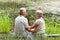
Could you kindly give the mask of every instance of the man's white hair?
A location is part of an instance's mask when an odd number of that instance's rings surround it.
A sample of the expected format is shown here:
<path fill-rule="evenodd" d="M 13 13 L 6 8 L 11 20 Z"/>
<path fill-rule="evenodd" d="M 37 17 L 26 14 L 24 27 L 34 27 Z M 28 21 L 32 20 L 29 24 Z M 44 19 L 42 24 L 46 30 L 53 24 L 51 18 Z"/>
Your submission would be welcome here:
<path fill-rule="evenodd" d="M 26 12 L 26 8 L 20 8 L 20 10 L 19 14 L 22 15 L 23 12 Z"/>
<path fill-rule="evenodd" d="M 26 8 L 20 8 L 20 10 L 26 11 Z"/>

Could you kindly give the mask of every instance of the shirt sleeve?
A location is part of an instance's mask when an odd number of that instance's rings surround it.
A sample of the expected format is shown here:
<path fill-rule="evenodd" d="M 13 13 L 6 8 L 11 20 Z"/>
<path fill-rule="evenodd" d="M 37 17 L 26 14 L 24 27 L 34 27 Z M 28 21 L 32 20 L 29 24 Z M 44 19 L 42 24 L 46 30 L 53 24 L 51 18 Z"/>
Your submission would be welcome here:
<path fill-rule="evenodd" d="M 39 25 L 41 23 L 40 20 L 36 20 L 35 23 Z"/>
<path fill-rule="evenodd" d="M 28 27 L 29 26 L 28 21 L 27 19 L 26 21 L 26 27 Z"/>
<path fill-rule="evenodd" d="M 29 25 L 28 24 L 28 20 L 26 20 L 28 19 L 24 20 L 24 25 L 26 29 Z"/>

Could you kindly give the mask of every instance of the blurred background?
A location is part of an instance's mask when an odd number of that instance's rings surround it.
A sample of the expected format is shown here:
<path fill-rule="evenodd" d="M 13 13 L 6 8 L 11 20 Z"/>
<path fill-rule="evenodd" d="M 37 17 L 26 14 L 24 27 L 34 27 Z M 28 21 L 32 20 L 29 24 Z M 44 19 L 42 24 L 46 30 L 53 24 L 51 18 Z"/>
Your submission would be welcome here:
<path fill-rule="evenodd" d="M 43 10 L 44 14 L 44 18 L 46 23 L 46 33 L 50 33 L 54 34 L 52 33 L 57 34 L 55 33 L 60 34 L 60 4 L 59 6 L 60 2 L 59 0 L 0 0 L 0 24 L 1 22 L 0 27 L 0 32 L 9 32 L 14 29 L 13 26 L 14 28 L 14 23 L 15 19 L 19 14 L 19 9 L 22 7 L 26 7 L 27 8 L 28 16 L 27 17 L 29 21 L 29 23 L 31 26 L 34 22 L 36 18 L 35 18 L 34 14 L 35 10 L 39 9 Z"/>
<path fill-rule="evenodd" d="M 35 10 L 39 9 L 43 10 L 44 13 L 43 16 L 44 19 L 46 24 L 46 34 L 60 34 L 60 0 L 0 0 L 0 33 L 8 33 L 12 31 L 13 31 L 14 27 L 15 18 L 19 15 L 19 9 L 22 7 L 28 8 L 27 9 L 28 16 L 27 17 L 29 21 L 29 25 L 32 25 L 34 23 L 35 19 L 36 19 L 34 15 L 35 11 Z"/>

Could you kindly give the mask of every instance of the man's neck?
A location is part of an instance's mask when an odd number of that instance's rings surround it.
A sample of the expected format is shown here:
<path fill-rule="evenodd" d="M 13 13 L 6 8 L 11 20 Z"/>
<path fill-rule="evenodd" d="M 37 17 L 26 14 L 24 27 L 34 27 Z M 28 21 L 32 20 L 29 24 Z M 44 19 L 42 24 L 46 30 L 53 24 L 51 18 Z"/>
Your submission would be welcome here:
<path fill-rule="evenodd" d="M 38 19 L 42 18 L 43 17 L 39 17 Z"/>
<path fill-rule="evenodd" d="M 20 15 L 21 17 L 25 17 L 26 16 Z"/>
<path fill-rule="evenodd" d="M 19 15 L 24 17 L 26 16 L 23 15 Z"/>

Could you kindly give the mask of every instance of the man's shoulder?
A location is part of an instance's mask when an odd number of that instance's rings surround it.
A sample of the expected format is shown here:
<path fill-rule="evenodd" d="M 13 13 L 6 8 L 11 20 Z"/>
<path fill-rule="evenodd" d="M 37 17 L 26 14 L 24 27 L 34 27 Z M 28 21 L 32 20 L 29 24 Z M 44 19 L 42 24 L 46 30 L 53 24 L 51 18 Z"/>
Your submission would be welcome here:
<path fill-rule="evenodd" d="M 18 16 L 14 19 L 18 19 L 20 17 Z"/>
<path fill-rule="evenodd" d="M 26 20 L 24 21 L 28 20 L 28 19 L 22 16 L 18 16 L 14 19 L 17 20 L 23 21 Z"/>
<path fill-rule="evenodd" d="M 24 20 L 29 20 L 27 18 L 23 16 L 24 17 L 20 17 Z"/>
<path fill-rule="evenodd" d="M 27 18 L 24 19 L 29 20 Z"/>

